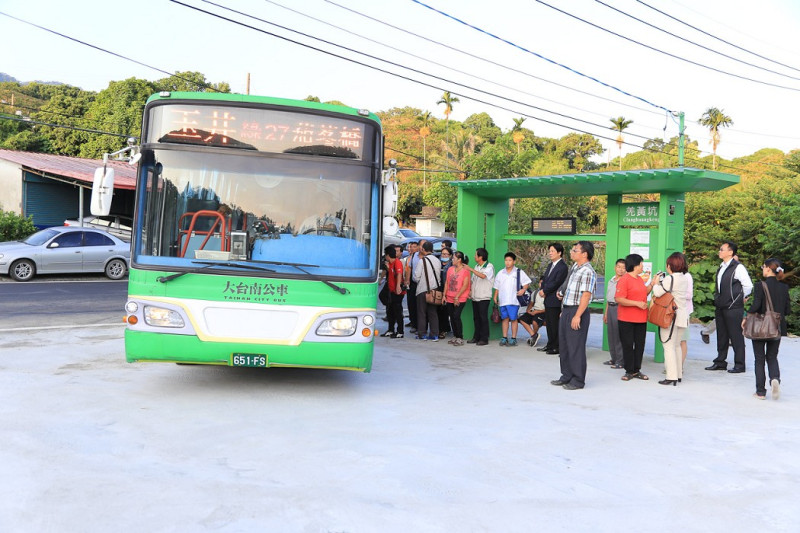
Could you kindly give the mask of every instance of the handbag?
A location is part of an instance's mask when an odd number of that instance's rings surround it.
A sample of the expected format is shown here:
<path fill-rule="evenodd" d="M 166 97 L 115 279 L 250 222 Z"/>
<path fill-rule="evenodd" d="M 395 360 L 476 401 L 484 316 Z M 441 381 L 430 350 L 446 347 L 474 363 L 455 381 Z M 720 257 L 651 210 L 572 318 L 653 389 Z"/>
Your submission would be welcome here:
<path fill-rule="evenodd" d="M 666 292 L 661 296 L 653 298 L 648 313 L 648 322 L 662 328 L 670 328 L 670 332 L 669 336 L 666 340 L 660 339 L 660 331 L 658 336 L 662 343 L 668 342 L 671 338 L 674 330 L 677 306 L 674 298 L 671 293 L 674 286 L 674 278 L 670 288 L 667 292 L 663 285 L 663 280 L 659 283 Z"/>
<path fill-rule="evenodd" d="M 781 314 L 774 311 L 772 302 L 768 287 L 765 282 L 761 282 L 766 299 L 766 309 L 764 313 L 747 313 L 743 329 L 743 335 L 747 338 L 754 340 L 772 340 L 780 337 L 780 330 Z"/>
<path fill-rule="evenodd" d="M 426 303 L 440 306 L 445 304 L 444 292 L 440 289 L 441 285 L 438 285 L 436 289 L 431 289 L 427 291 L 425 295 Z M 432 264 L 426 256 L 426 264 L 423 268 L 425 276 L 426 281 L 426 285 L 430 288 L 431 286 L 428 275 L 428 270 L 427 265 L 429 265 L 433 268 Z"/>
<path fill-rule="evenodd" d="M 499 309 L 497 306 L 494 306 L 491 315 L 491 319 L 493 323 L 499 323 L 502 321 Z"/>
<path fill-rule="evenodd" d="M 530 293 L 526 290 L 521 296 L 517 296 L 518 301 L 520 306 L 527 307 L 530 302 Z M 521 270 L 517 267 L 517 292 L 522 288 L 521 279 Z"/>

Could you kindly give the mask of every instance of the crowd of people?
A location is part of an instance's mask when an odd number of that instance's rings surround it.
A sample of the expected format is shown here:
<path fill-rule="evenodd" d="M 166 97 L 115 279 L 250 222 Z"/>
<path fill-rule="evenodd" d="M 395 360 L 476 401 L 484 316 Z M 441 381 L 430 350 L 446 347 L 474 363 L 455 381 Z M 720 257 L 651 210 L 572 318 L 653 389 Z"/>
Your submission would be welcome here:
<path fill-rule="evenodd" d="M 403 258 L 400 245 L 385 248 L 385 286 L 381 299 L 386 303 L 388 328 L 383 337 L 404 338 L 404 325 L 418 339 L 436 342 L 450 335 L 449 344 L 487 346 L 489 341 L 490 302 L 494 303 L 492 320 L 501 324 L 500 346 L 516 347 L 519 324 L 528 334 L 527 345 L 536 347 L 545 327 L 547 342 L 538 351 L 559 355 L 561 375 L 550 383 L 568 390 L 584 389 L 587 369 L 586 347 L 590 318 L 589 307 L 596 289 L 597 276 L 591 264 L 595 249 L 590 241 L 577 241 L 570 250 L 571 267 L 564 260 L 564 246 L 558 242 L 548 245 L 548 264 L 535 286 L 531 276 L 516 265 L 517 257 L 512 251 L 504 255 L 502 269 L 495 271 L 486 248 L 478 248 L 474 255 L 474 267 L 463 251 L 453 251 L 451 242 L 444 240 L 440 255 L 434 255 L 432 243 L 423 240 L 408 244 L 408 256 Z M 624 369 L 622 381 L 650 380 L 641 370 L 648 319 L 649 299 L 671 294 L 674 302 L 674 317 L 668 327 L 659 327 L 657 333 L 664 349 L 664 378 L 658 384 L 674 386 L 682 382 L 693 303 L 694 284 L 685 255 L 677 251 L 667 258 L 664 271 L 652 275 L 645 271 L 642 255 L 631 254 L 616 261 L 614 275 L 608 279 L 603 319 L 606 328 L 610 357 L 604 364 L 613 369 Z M 769 258 L 762 265 L 763 282 L 754 285 L 746 269 L 738 260 L 736 243 L 726 241 L 719 248 L 720 267 L 717 271 L 714 296 L 715 316 L 712 326 L 701 333 L 704 342 L 709 343 L 709 332 L 716 331 L 717 355 L 706 371 L 726 370 L 731 374 L 745 372 L 744 319 L 747 313 L 765 314 L 769 304 L 780 316 L 780 336 L 787 335 L 786 317 L 790 312 L 789 294 L 780 260 Z M 775 400 L 780 396 L 780 373 L 778 355 L 781 337 L 752 341 L 755 365 L 756 398 L 765 399 L 768 385 Z M 471 299 L 473 322 L 472 337 L 465 341 L 461 314 Z M 409 322 L 404 324 L 403 297 L 407 300 Z M 729 348 L 733 348 L 733 367 L 727 369 Z"/>

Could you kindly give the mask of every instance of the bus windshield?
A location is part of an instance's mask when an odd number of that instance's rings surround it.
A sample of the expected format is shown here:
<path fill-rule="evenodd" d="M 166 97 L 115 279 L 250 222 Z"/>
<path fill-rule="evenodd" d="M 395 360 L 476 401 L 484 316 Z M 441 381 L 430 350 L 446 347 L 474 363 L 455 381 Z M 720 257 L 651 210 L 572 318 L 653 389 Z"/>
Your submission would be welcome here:
<path fill-rule="evenodd" d="M 331 279 L 368 279 L 377 276 L 377 253 L 370 244 L 377 242 L 370 220 L 375 219 L 377 211 L 377 187 L 371 166 L 362 162 L 300 156 L 276 156 L 214 151 L 191 151 L 158 148 L 143 150 L 140 178 L 139 216 L 136 230 L 140 235 L 134 250 L 134 263 L 161 268 L 192 267 L 213 261 L 230 262 L 270 263 L 270 267 L 259 271 L 245 270 L 248 275 L 291 277 L 300 275 L 299 266 L 310 274 Z M 221 272 L 225 269 L 208 269 L 209 273 Z"/>

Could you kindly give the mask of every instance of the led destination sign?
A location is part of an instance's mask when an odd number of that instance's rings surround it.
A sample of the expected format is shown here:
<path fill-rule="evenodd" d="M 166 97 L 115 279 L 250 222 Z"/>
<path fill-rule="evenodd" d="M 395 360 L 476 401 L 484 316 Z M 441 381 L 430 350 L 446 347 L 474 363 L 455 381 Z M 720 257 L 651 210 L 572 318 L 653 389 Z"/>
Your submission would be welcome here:
<path fill-rule="evenodd" d="M 532 218 L 532 234 L 567 234 L 571 235 L 576 233 L 576 219 L 573 217 L 569 218 Z"/>
<path fill-rule="evenodd" d="M 365 124 L 359 122 L 304 113 L 259 109 L 251 109 L 221 106 L 162 105 L 151 108 L 148 142 L 185 144 L 253 150 L 276 153 L 290 153 L 364 159 Z"/>

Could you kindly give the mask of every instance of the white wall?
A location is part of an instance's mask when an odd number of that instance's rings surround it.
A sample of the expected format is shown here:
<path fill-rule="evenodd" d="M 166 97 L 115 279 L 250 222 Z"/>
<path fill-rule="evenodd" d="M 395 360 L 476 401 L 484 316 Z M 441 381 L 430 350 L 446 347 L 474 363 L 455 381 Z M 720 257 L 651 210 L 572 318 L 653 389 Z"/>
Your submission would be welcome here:
<path fill-rule="evenodd" d="M 427 236 L 438 237 L 443 235 L 445 228 L 444 222 L 439 219 L 426 219 L 418 218 L 416 221 L 416 230 L 420 235 Z"/>
<path fill-rule="evenodd" d="M 0 208 L 5 211 L 10 211 L 22 215 L 22 170 L 20 164 L 0 159 Z"/>

